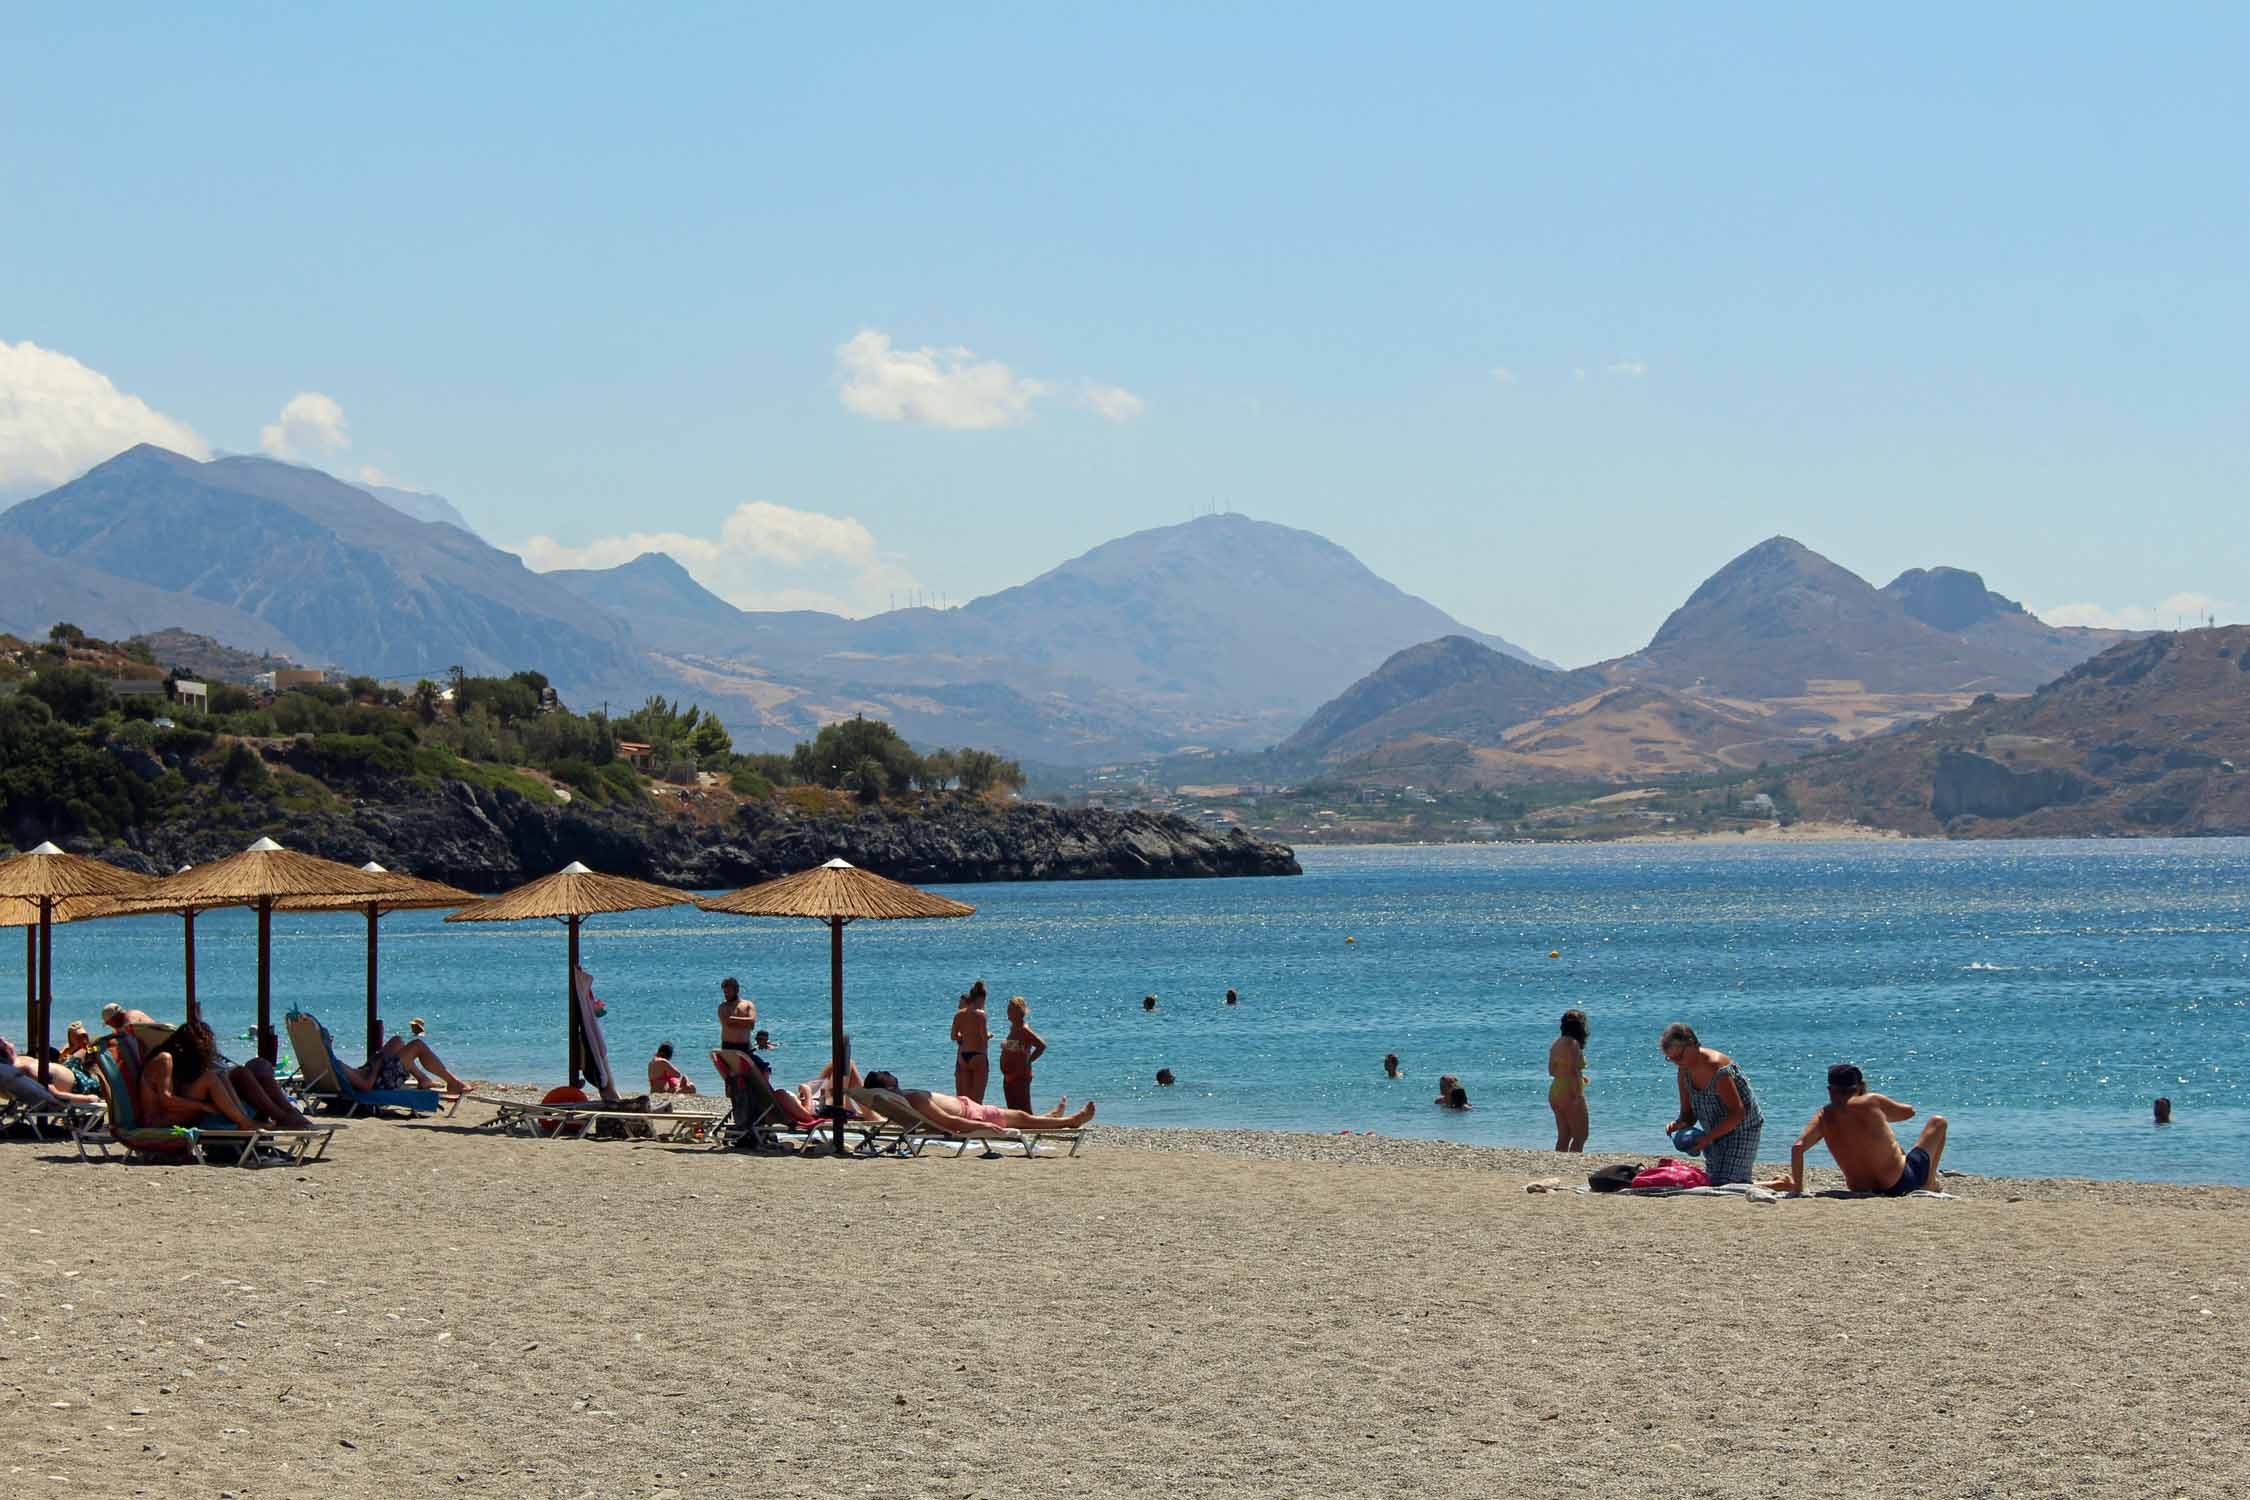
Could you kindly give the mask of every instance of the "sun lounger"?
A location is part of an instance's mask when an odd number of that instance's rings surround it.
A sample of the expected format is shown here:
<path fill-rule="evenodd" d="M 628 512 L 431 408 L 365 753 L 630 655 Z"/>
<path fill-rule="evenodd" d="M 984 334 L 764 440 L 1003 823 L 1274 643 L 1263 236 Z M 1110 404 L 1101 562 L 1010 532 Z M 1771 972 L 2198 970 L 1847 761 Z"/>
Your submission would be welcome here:
<path fill-rule="evenodd" d="M 709 1056 L 731 1099 L 739 1093 L 745 1096 L 746 1113 L 734 1113 L 725 1118 L 713 1143 L 715 1149 L 808 1147 L 833 1142 L 835 1123 L 830 1118 L 808 1123 L 794 1121 L 785 1111 L 763 1068 L 740 1051 L 714 1049 Z M 872 1155 L 893 1152 L 911 1154 L 903 1149 L 902 1132 L 888 1121 L 845 1120 L 843 1128 L 853 1154 Z"/>
<path fill-rule="evenodd" d="M 12 1064 L 0 1063 L 0 1132 L 20 1123 L 37 1139 L 48 1139 L 50 1129 L 59 1133 L 55 1138 L 71 1138 L 81 1126 L 100 1121 L 104 1113 L 102 1105 L 67 1101 L 57 1097 L 45 1083 Z"/>
<path fill-rule="evenodd" d="M 182 1127 L 143 1124 L 138 1117 L 137 1094 L 142 1058 L 138 1039 L 128 1034 L 103 1042 L 96 1055 L 106 1106 L 104 1117 L 79 1128 L 73 1135 L 81 1160 L 108 1159 L 113 1148 L 129 1159 L 192 1160 L 198 1164 L 229 1163 L 252 1167 L 274 1164 L 302 1164 L 322 1158 L 338 1126 L 330 1125 L 308 1130 Z"/>
<path fill-rule="evenodd" d="M 1075 1157 L 1083 1140 L 1083 1130 L 1071 1129 L 1020 1131 L 980 1125 L 967 1132 L 952 1131 L 924 1115 L 904 1094 L 884 1089 L 861 1088 L 849 1091 L 852 1099 L 899 1127 L 909 1148 L 903 1154 L 918 1155 L 924 1147 L 932 1143 L 953 1145 L 955 1158 L 964 1155 L 972 1144 L 982 1146 L 984 1157 L 998 1156 L 995 1146 L 1010 1145 L 1019 1148 L 1026 1158 L 1040 1155 L 1040 1147 L 1048 1142 L 1068 1143 L 1068 1155 Z"/>
<path fill-rule="evenodd" d="M 417 1113 L 437 1112 L 451 1097 L 441 1091 L 417 1087 L 371 1090 L 358 1088 L 334 1062 L 334 1040 L 328 1029 L 310 1014 L 292 1009 L 285 1018 L 286 1028 L 301 1065 L 301 1080 L 295 1092 L 308 1105 L 339 1111 L 348 1117 L 363 1111 L 402 1109 Z"/>
<path fill-rule="evenodd" d="M 693 1141 L 713 1139 L 727 1117 L 717 1108 L 688 1103 L 697 1096 L 683 1096 L 663 1106 L 643 1106 L 631 1102 L 583 1101 L 549 1103 L 473 1093 L 467 1099 L 493 1106 L 496 1116 L 487 1124 L 503 1133 L 531 1139 L 593 1139 L 604 1120 L 624 1122 L 626 1138 L 661 1141 Z"/>

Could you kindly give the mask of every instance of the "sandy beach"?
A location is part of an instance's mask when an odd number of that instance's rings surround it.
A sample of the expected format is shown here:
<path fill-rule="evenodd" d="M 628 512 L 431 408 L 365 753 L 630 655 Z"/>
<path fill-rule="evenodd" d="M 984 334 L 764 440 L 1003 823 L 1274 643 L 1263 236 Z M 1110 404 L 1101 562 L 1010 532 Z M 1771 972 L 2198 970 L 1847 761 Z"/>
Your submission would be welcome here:
<path fill-rule="evenodd" d="M 860 1161 L 724 1156 L 653 1144 L 531 1142 L 475 1131 L 472 1104 L 457 1123 L 352 1123 L 323 1164 L 261 1171 L 80 1165 L 66 1147 L 0 1142 L 11 1202 L 0 1247 L 0 1493 L 29 1496 L 387 1496 L 417 1492 L 536 1497 L 1495 1494 L 1576 1495 L 2223 1496 L 2250 1488 L 2241 1422 L 2250 1405 L 2250 1189 L 1952 1178 L 1960 1202 L 1646 1200 L 1525 1192 L 1564 1163 L 1548 1154 L 1353 1137 L 1098 1129 L 1079 1159 Z"/>

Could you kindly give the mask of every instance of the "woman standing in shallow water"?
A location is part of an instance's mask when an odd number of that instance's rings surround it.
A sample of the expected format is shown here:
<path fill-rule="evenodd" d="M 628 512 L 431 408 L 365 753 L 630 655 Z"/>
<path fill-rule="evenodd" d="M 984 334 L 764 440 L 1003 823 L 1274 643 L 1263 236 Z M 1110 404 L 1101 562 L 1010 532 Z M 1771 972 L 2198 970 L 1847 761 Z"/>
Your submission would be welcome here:
<path fill-rule="evenodd" d="M 1548 1064 L 1551 1080 L 1548 1099 L 1557 1123 L 1556 1152 L 1583 1152 L 1591 1129 L 1585 1093 L 1585 1068 L 1584 1045 L 1588 1036 L 1588 1021 L 1582 1010 L 1570 1009 L 1561 1016 L 1559 1037 L 1551 1044 Z"/>

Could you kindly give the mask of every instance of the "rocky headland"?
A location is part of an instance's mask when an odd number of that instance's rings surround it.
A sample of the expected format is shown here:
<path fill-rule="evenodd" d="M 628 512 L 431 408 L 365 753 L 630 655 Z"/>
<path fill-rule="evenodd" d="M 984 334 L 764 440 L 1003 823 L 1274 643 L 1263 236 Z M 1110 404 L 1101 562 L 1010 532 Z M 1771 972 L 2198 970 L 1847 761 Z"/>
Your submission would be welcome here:
<path fill-rule="evenodd" d="M 1294 875 L 1302 872 L 1291 848 L 1240 832 L 1213 833 L 1182 818 L 941 794 L 920 806 L 806 810 L 784 799 L 660 799 L 644 807 L 604 808 L 540 801 L 510 788 L 446 781 L 433 785 L 402 778 L 333 809 L 291 813 L 283 822 L 168 822 L 136 830 L 121 842 L 79 845 L 81 850 L 151 874 L 235 852 L 263 832 L 296 850 L 354 864 L 366 862 L 479 891 L 496 891 L 578 860 L 595 869 L 692 889 L 734 887 L 801 870 L 835 857 L 909 883 Z"/>

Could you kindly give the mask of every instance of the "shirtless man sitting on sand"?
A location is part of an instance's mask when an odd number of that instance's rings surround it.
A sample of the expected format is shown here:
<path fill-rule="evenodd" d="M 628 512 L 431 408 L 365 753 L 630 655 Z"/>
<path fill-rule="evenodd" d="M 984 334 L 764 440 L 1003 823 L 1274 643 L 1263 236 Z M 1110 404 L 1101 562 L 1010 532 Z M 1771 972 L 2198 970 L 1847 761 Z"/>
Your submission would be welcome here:
<path fill-rule="evenodd" d="M 1855 1064 L 1839 1063 L 1830 1068 L 1828 1078 L 1830 1102 L 1816 1113 L 1793 1147 L 1790 1173 L 1762 1185 L 1783 1194 L 1804 1192 L 1807 1151 L 1824 1140 L 1851 1191 L 1899 1197 L 1921 1190 L 1939 1190 L 1939 1163 L 1947 1138 L 1948 1123 L 1942 1115 L 1930 1115 L 1913 1150 L 1902 1152 L 1890 1127 L 1915 1117 L 1914 1107 L 1867 1090 L 1861 1070 Z"/>
<path fill-rule="evenodd" d="M 1049 1113 L 1044 1115 L 980 1103 L 954 1095 L 902 1089 L 893 1074 L 879 1070 L 866 1076 L 866 1087 L 901 1093 L 917 1111 L 942 1128 L 960 1135 L 979 1128 L 1025 1131 L 1050 1131 L 1081 1128 L 1095 1117 L 1095 1105 L 1090 1102 L 1074 1113 L 1064 1114 L 1068 1101 L 1065 1095 Z"/>

